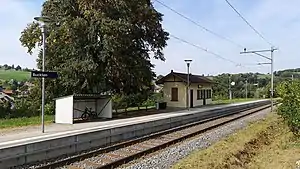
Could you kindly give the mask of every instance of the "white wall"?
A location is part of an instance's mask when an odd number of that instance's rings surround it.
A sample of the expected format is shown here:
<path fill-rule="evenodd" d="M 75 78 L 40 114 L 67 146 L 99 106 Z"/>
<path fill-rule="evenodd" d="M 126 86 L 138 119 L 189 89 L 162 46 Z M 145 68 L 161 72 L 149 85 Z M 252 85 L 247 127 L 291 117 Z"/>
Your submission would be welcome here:
<path fill-rule="evenodd" d="M 98 115 L 100 116 L 98 117 L 111 118 L 112 118 L 112 102 L 110 98 L 105 98 L 107 99 L 101 99 L 97 100 L 97 109 L 96 107 L 97 112 L 100 112 L 102 109 L 102 113 Z"/>
<path fill-rule="evenodd" d="M 164 84 L 163 91 L 164 97 L 164 101 L 167 102 L 167 106 L 170 107 L 186 107 L 186 88 L 184 84 L 185 83 L 179 82 L 167 82 L 165 83 Z M 171 91 L 173 87 L 178 88 L 178 101 L 171 101 Z"/>
<path fill-rule="evenodd" d="M 56 100 L 55 103 L 55 123 L 72 124 L 73 124 L 73 96 L 70 96 L 62 98 Z"/>
<path fill-rule="evenodd" d="M 171 82 L 174 81 L 180 81 L 180 79 L 171 77 L 167 79 L 164 80 L 166 81 L 163 86 L 164 100 L 167 104 L 168 107 L 183 107 L 183 108 L 187 107 L 187 91 L 185 83 L 181 82 Z M 206 89 L 212 89 L 211 85 L 201 84 L 202 88 L 198 88 L 198 85 L 200 84 L 191 84 L 190 89 L 193 89 L 193 103 L 194 107 L 198 106 L 203 105 L 203 99 L 199 100 L 197 100 L 197 90 Z M 178 101 L 171 101 L 171 91 L 173 87 L 179 88 L 178 89 Z M 212 99 L 206 99 L 206 104 L 210 104 L 212 103 Z"/>

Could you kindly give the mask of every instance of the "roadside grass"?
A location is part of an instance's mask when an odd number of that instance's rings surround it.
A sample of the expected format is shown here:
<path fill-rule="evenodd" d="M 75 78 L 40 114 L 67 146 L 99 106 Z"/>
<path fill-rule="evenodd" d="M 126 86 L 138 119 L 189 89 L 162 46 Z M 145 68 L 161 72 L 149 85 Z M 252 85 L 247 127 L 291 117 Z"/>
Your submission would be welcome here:
<path fill-rule="evenodd" d="M 17 127 L 30 126 L 37 125 L 41 124 L 41 117 L 39 116 L 35 116 L 37 117 L 33 117 L 25 118 L 26 117 L 20 118 L 4 119 L 0 119 L 0 129 L 14 128 Z M 55 116 L 51 115 L 45 115 L 45 124 L 53 123 L 52 122 Z"/>
<path fill-rule="evenodd" d="M 266 119 L 252 123 L 247 127 L 224 139 L 214 144 L 206 149 L 194 152 L 186 158 L 178 162 L 172 169 L 212 169 L 210 168 L 219 169 L 224 168 L 255 169 L 259 168 L 263 169 L 268 168 L 276 169 L 295 168 L 297 160 L 300 160 L 300 138 L 295 138 L 288 128 L 277 114 L 270 114 Z"/>
<path fill-rule="evenodd" d="M 230 99 L 224 100 L 215 100 L 214 99 L 213 104 L 224 104 L 237 103 L 251 101 L 260 100 L 256 98 L 246 98 L 248 99 L 244 98 L 237 98 L 239 99 L 235 99 L 229 100 Z"/>
<path fill-rule="evenodd" d="M 14 79 L 18 81 L 26 80 L 30 78 L 30 72 L 23 71 L 7 70 L 0 69 L 0 79 L 3 80 L 9 80 Z"/>

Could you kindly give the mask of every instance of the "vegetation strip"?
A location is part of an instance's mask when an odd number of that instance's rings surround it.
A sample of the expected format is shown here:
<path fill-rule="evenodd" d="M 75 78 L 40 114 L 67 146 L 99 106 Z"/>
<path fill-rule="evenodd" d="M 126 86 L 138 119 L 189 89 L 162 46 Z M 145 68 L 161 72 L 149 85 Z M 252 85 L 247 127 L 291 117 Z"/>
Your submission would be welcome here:
<path fill-rule="evenodd" d="M 196 169 L 200 168 L 207 169 L 214 168 L 218 169 L 225 168 L 270 168 L 274 169 L 291 168 L 295 168 L 296 161 L 299 160 L 300 150 L 299 138 L 294 137 L 279 117 L 275 114 L 271 114 L 264 120 L 252 124 L 245 129 L 238 132 L 204 150 L 196 151 L 186 158 L 182 160 L 173 167 L 175 169 Z"/>

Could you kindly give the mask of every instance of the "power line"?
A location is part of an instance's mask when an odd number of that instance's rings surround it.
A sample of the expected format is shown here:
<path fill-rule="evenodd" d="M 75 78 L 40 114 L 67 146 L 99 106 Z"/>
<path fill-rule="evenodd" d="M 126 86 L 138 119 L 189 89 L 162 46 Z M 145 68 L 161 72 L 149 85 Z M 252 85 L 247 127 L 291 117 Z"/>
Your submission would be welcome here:
<path fill-rule="evenodd" d="M 170 36 L 171 37 L 185 43 L 201 50 L 208 53 L 213 55 L 219 58 L 232 63 L 236 65 L 236 66 L 240 66 L 244 67 L 240 64 L 235 62 L 220 55 L 208 50 L 208 49 L 205 48 L 194 44 L 190 42 L 176 36 L 171 34 L 169 34 Z"/>
<path fill-rule="evenodd" d="M 216 33 L 201 25 L 197 22 L 182 14 L 177 11 L 164 3 L 159 0 L 153 0 L 155 1 L 168 9 L 173 12 L 185 19 L 189 21 L 202 29 L 216 36 L 233 44 L 241 48 L 243 48 L 245 47 L 241 45 L 223 36 Z"/>
<path fill-rule="evenodd" d="M 245 23 L 257 34 L 266 42 L 270 45 L 273 46 L 273 44 L 271 43 L 260 33 L 245 19 L 235 8 L 228 0 L 225 0 L 230 7 L 234 10 Z"/>

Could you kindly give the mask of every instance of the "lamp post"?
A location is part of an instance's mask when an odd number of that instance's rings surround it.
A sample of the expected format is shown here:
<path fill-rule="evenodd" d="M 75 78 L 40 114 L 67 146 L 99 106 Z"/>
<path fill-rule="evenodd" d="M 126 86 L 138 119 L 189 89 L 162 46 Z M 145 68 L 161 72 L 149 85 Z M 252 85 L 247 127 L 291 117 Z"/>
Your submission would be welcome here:
<path fill-rule="evenodd" d="M 42 50 L 43 48 L 42 57 L 42 70 L 44 73 L 45 69 L 45 37 L 46 39 L 45 32 L 45 24 L 49 23 L 50 22 L 50 18 L 49 18 L 45 16 L 40 16 L 42 17 L 35 17 L 34 19 L 39 22 L 40 22 L 41 27 L 42 39 Z M 44 114 L 45 98 L 45 79 L 43 76 L 42 81 L 42 133 L 44 133 Z"/>
<path fill-rule="evenodd" d="M 229 89 L 228 87 L 229 95 L 229 100 L 232 100 L 232 86 L 235 86 L 235 82 L 231 80 L 231 74 L 228 74 L 229 78 L 228 76 L 228 85 Z"/>
<path fill-rule="evenodd" d="M 190 73 L 189 71 L 190 65 L 192 61 L 191 59 L 185 59 L 187 60 L 183 60 L 186 62 L 187 66 L 187 107 L 189 111 L 190 109 L 190 96 L 189 92 L 190 94 L 190 88 L 189 90 L 190 86 L 190 75 L 189 77 Z"/>

